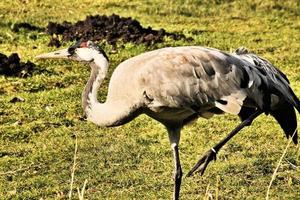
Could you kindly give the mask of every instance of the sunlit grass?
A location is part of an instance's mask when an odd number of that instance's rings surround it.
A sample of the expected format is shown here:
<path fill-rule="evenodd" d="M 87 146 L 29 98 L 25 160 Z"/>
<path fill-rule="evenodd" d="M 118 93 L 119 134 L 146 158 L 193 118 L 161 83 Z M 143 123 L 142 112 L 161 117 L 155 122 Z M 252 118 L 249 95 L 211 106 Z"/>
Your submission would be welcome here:
<path fill-rule="evenodd" d="M 87 179 L 84 195 L 85 199 L 170 199 L 173 187 L 173 165 L 172 154 L 166 133 L 163 126 L 143 115 L 126 125 L 116 128 L 100 128 L 88 122 L 81 120 L 81 92 L 89 75 L 89 67 L 77 63 L 64 61 L 57 62 L 51 61 L 42 62 L 34 60 L 35 55 L 55 50 L 47 46 L 50 37 L 43 33 L 22 30 L 18 33 L 12 32 L 10 28 L 16 22 L 26 22 L 43 27 L 50 21 L 61 22 L 65 21 L 75 22 L 90 14 L 110 14 L 114 13 L 139 20 L 144 27 L 163 28 L 169 31 L 178 31 L 194 38 L 193 42 L 168 40 L 154 47 L 189 45 L 202 45 L 232 51 L 240 46 L 245 46 L 270 60 L 287 74 L 297 95 L 300 96 L 300 6 L 297 0 L 281 1 L 262 1 L 258 0 L 246 1 L 198 1 L 194 0 L 184 1 L 122 1 L 118 0 L 98 1 L 17 0 L 13 1 L 4 0 L 0 2 L 0 52 L 7 54 L 17 52 L 23 61 L 29 60 L 34 62 L 39 70 L 31 77 L 25 79 L 0 76 L 0 199 L 67 199 L 69 194 L 76 135 L 78 142 L 78 147 L 73 187 L 73 198 L 78 199 L 77 188 L 81 189 Z M 271 117 L 261 116 L 250 127 L 246 128 L 219 152 L 217 161 L 211 163 L 203 177 L 196 175 L 190 178 L 183 178 L 181 199 L 206 199 L 210 198 L 229 199 L 264 199 L 273 172 L 287 142 L 281 129 Z M 223 137 L 239 123 L 238 117 L 223 114 L 210 120 L 201 119 L 183 130 L 180 148 L 183 171 L 186 173 L 203 153 Z M 290 145 L 271 188 L 270 199 L 297 199 L 300 195 L 300 148 Z M 121 61 L 151 49 L 142 45 L 126 44 L 113 54 L 109 45 L 104 46 L 111 60 L 110 74 Z M 24 98 L 26 102 L 8 103 L 15 95 Z M 108 78 L 101 90 L 100 99 L 104 100 L 108 82 Z"/>

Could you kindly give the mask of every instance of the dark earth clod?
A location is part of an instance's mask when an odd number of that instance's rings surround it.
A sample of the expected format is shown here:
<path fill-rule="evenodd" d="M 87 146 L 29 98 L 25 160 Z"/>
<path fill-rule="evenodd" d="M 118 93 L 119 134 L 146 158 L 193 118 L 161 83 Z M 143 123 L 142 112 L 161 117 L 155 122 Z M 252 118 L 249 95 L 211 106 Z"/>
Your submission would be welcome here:
<path fill-rule="evenodd" d="M 21 62 L 20 63 L 20 59 L 17 53 L 13 53 L 9 56 L 8 57 L 5 55 L 1 53 L 0 54 L 0 75 L 12 76 L 21 77 L 25 78 L 31 75 L 35 67 L 35 64 L 29 61 L 25 62 L 27 63 Z"/>
<path fill-rule="evenodd" d="M 58 38 L 53 36 L 52 36 L 49 43 L 48 44 L 49 47 L 54 46 L 57 48 L 58 48 L 62 45 L 61 44 Z"/>
<path fill-rule="evenodd" d="M 52 37 L 49 46 L 60 46 L 60 42 L 65 41 L 67 42 L 81 39 L 86 40 L 101 41 L 106 40 L 108 44 L 115 45 L 118 41 L 127 42 L 132 42 L 138 44 L 145 43 L 147 46 L 163 42 L 164 37 L 166 36 L 170 37 L 175 40 L 179 40 L 183 39 L 192 40 L 192 38 L 186 38 L 183 34 L 179 33 L 168 33 L 163 29 L 157 30 L 153 30 L 151 27 L 145 28 L 141 26 L 140 22 L 134 19 L 130 18 L 121 17 L 115 14 L 114 14 L 110 16 L 103 15 L 87 16 L 85 20 L 76 22 L 77 23 L 72 24 L 66 21 L 61 24 L 50 22 L 46 28 L 47 33 L 53 36 L 62 35 L 62 41 L 59 41 L 56 37 Z"/>
<path fill-rule="evenodd" d="M 16 97 L 18 96 L 14 97 L 8 102 L 12 103 L 23 102 L 26 100 L 21 97 Z"/>

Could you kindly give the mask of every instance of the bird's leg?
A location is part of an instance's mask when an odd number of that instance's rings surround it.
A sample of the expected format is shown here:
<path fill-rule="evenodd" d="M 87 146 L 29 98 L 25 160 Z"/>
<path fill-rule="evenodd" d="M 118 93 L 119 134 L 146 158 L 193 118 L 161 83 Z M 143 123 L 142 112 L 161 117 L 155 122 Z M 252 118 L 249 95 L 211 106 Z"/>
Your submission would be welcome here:
<path fill-rule="evenodd" d="M 169 138 L 173 151 L 175 168 L 174 169 L 174 185 L 173 198 L 174 200 L 178 200 L 179 198 L 180 189 L 182 176 L 182 170 L 181 168 L 179 154 L 179 150 L 178 146 L 180 137 L 180 132 L 181 128 L 171 129 L 173 128 L 167 128 L 168 130 Z"/>
<path fill-rule="evenodd" d="M 179 154 L 179 150 L 177 145 L 173 145 L 172 147 L 173 149 L 175 165 L 174 178 L 174 183 L 175 181 L 174 188 L 173 199 L 176 200 L 180 199 L 179 198 L 180 189 L 182 176 L 182 171 L 180 163 Z"/>
<path fill-rule="evenodd" d="M 216 155 L 221 148 L 234 136 L 244 127 L 251 124 L 254 119 L 258 116 L 264 112 L 259 109 L 251 115 L 245 120 L 241 123 L 233 130 L 222 140 L 218 143 L 212 148 L 205 153 L 204 155 L 194 166 L 188 173 L 187 176 L 191 176 L 198 168 L 199 170 L 200 175 L 203 175 L 208 165 L 212 160 L 216 160 Z"/>

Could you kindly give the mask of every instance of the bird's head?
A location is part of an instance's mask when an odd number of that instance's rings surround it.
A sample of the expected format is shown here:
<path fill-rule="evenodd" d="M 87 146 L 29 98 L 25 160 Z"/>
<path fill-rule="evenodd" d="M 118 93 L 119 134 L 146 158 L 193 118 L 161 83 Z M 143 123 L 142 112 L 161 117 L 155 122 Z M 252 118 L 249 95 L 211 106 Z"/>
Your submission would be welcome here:
<path fill-rule="evenodd" d="M 35 57 L 38 59 L 65 59 L 72 60 L 94 64 L 102 68 L 106 71 L 108 66 L 108 62 L 109 60 L 106 54 L 102 48 L 98 45 L 95 43 L 91 41 L 82 41 L 80 40 L 75 43 L 68 48 L 48 53 L 42 54 Z"/>

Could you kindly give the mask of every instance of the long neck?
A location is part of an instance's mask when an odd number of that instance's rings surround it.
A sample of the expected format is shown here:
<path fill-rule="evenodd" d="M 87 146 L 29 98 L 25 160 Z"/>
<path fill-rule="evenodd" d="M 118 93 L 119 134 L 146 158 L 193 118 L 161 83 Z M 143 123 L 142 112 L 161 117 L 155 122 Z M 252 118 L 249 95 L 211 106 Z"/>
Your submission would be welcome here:
<path fill-rule="evenodd" d="M 108 97 L 104 103 L 100 103 L 97 99 L 97 92 L 108 71 L 108 60 L 103 56 L 96 55 L 98 56 L 94 56 L 94 61 L 90 64 L 92 71 L 89 79 L 82 94 L 82 106 L 88 121 L 90 121 L 98 125 L 103 127 L 118 126 L 123 124 L 131 120 L 139 114 L 138 110 L 140 105 L 139 101 L 132 99 L 122 98 L 118 96 L 113 96 L 108 91 Z M 113 93 L 115 95 L 119 93 Z"/>
<path fill-rule="evenodd" d="M 89 118 L 91 114 L 92 110 L 95 106 L 100 104 L 98 101 L 97 96 L 98 90 L 107 73 L 108 66 L 108 62 L 103 56 L 98 59 L 93 62 L 90 63 L 92 71 L 89 79 L 83 91 L 82 96 L 82 106 L 86 116 Z"/>
<path fill-rule="evenodd" d="M 122 125 L 135 116 L 130 114 L 134 111 L 133 106 L 128 105 L 124 99 L 120 99 L 116 100 L 106 99 L 105 103 L 98 102 L 97 97 L 97 92 L 99 88 L 107 73 L 108 65 L 108 61 L 103 58 L 101 59 L 95 59 L 93 63 L 91 63 L 92 72 L 83 92 L 82 97 L 82 106 L 88 121 L 90 121 L 100 126 L 105 127 L 115 126 Z"/>

